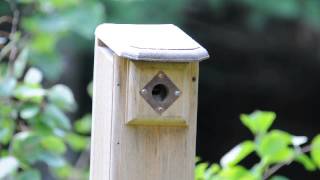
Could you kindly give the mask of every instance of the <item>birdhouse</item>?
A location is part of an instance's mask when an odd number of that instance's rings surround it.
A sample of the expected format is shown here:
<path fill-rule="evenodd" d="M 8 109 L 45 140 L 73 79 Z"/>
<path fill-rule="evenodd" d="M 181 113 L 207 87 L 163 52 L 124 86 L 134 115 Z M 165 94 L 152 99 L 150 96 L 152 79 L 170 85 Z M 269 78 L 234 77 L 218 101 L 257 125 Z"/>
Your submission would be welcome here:
<path fill-rule="evenodd" d="M 91 180 L 194 180 L 193 172 L 195 152 L 198 85 L 199 62 L 210 57 L 205 49 L 175 25 L 139 25 L 117 24 L 101 24 L 96 30 L 93 101 L 92 151 L 91 156 Z"/>

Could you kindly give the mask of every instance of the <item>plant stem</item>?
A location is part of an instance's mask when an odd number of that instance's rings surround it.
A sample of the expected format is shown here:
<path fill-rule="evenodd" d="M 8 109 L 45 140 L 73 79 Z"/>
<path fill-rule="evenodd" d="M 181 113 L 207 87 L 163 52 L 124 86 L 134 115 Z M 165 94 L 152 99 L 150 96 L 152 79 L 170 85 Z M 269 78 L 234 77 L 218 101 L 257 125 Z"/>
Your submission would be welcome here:
<path fill-rule="evenodd" d="M 264 175 L 263 180 L 266 180 L 272 176 L 276 172 L 283 167 L 288 165 L 292 163 L 296 157 L 297 156 L 293 157 L 290 161 L 282 163 L 275 165 L 269 169 L 268 169 Z M 309 152 L 310 152 L 311 148 L 311 145 L 308 145 L 300 149 L 299 153 L 297 155 L 303 154 Z"/>

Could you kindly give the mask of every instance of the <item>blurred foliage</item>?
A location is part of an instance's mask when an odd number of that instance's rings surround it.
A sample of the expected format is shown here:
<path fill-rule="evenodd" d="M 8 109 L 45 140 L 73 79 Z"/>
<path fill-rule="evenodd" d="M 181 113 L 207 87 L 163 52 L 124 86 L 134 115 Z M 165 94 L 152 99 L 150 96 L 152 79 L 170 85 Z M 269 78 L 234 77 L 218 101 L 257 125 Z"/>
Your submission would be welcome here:
<path fill-rule="evenodd" d="M 174 0 L 176 1 L 168 0 L 154 0 L 150 1 L 140 0 L 102 0 L 105 4 L 107 11 L 108 20 L 112 22 L 131 23 L 173 23 L 178 24 L 183 21 L 185 17 L 184 14 L 184 10 L 190 6 L 191 0 Z"/>
<path fill-rule="evenodd" d="M 259 29 L 263 27 L 268 21 L 273 20 L 280 20 L 299 21 L 313 26 L 319 28 L 320 24 L 319 17 L 320 19 L 320 1 L 316 0 L 301 1 L 299 0 L 280 0 L 282 1 L 274 0 L 263 1 L 253 0 L 209 0 L 209 4 L 213 9 L 215 13 L 219 14 L 223 13 L 224 9 L 229 6 L 237 6 L 242 7 L 246 9 L 247 16 L 247 24 L 251 27 L 255 29 Z"/>
<path fill-rule="evenodd" d="M 47 88 L 42 85 L 44 80 L 55 80 L 60 76 L 63 69 L 63 58 L 59 48 L 62 40 L 71 36 L 89 40 L 93 39 L 93 32 L 96 25 L 102 22 L 104 14 L 103 6 L 97 1 L 73 0 L 11 0 L 0 2 L 0 25 L 4 27 L 0 32 L 0 155 L 0 179 L 34 180 L 41 179 L 45 176 L 51 176 L 57 179 L 88 179 L 89 137 L 91 125 L 91 115 L 86 115 L 73 124 L 67 113 L 74 112 L 77 108 L 77 104 L 70 88 L 62 84 L 57 84 Z M 79 152 L 81 157 L 75 162 L 70 161 L 65 154 L 69 152 Z M 82 162 L 83 156 L 87 156 L 85 163 Z M 45 165 L 45 169 L 41 168 Z"/>
<path fill-rule="evenodd" d="M 74 38 L 70 40 L 75 42 L 67 45 L 77 46 L 78 38 L 92 40 L 95 26 L 103 21 L 104 15 L 104 10 L 102 5 L 98 1 L 92 0 L 89 1 L 83 0 L 17 0 L 18 5 L 22 14 L 21 17 L 21 28 L 24 33 L 24 41 L 22 41 L 29 50 L 29 63 L 41 69 L 45 74 L 47 79 L 57 79 L 64 69 L 62 62 L 63 57 L 60 51 L 59 46 L 66 48 L 66 45 L 62 44 L 62 40 L 72 36 Z M 83 41 L 81 44 L 90 44 Z"/>
<path fill-rule="evenodd" d="M 43 80 L 51 83 L 59 78 L 64 70 L 65 49 L 72 50 L 92 49 L 93 34 L 95 26 L 103 21 L 106 13 L 109 22 L 128 23 L 170 23 L 181 24 L 187 21 L 185 12 L 192 10 L 194 3 L 200 3 L 191 0 L 156 0 L 150 1 L 138 0 L 3 0 L 0 3 L 0 27 L 4 27 L 0 32 L 0 161 L 0 178 L 15 179 L 41 179 L 46 170 L 40 170 L 39 165 L 47 165 L 50 174 L 57 179 L 87 179 L 88 167 L 79 166 L 83 160 L 82 155 L 88 155 L 89 136 L 91 129 L 91 114 L 86 115 L 73 123 L 67 114 L 77 110 L 77 104 L 69 87 L 59 84 L 48 87 L 43 87 Z M 274 113 L 257 112 L 252 115 L 242 115 L 242 122 L 257 136 L 254 141 L 248 140 L 243 142 L 225 156 L 220 164 L 209 165 L 201 162 L 197 167 L 196 174 L 199 179 L 221 178 L 228 179 L 244 177 L 247 179 L 261 177 L 263 172 L 272 165 L 293 160 L 301 162 L 309 170 L 314 170 L 316 166 L 320 166 L 319 146 L 320 136 L 312 140 L 311 157 L 299 152 L 300 145 L 292 142 L 298 138 L 282 131 L 268 130 L 274 119 Z M 320 21 L 320 1 L 316 0 L 301 1 L 297 0 L 270 0 L 266 1 L 248 0 L 208 0 L 201 3 L 207 3 L 214 14 L 218 16 L 223 15 L 227 8 L 231 6 L 245 7 L 246 22 L 249 27 L 258 30 L 271 20 L 280 20 L 302 22 L 315 27 L 319 27 Z M 253 168 L 248 169 L 239 165 L 242 160 L 254 151 L 260 156 L 262 161 Z M 80 156 L 76 162 L 69 161 L 66 157 L 66 152 L 80 152 Z M 92 95 L 92 83 L 88 87 L 88 93 Z M 280 179 L 285 177 L 276 177 Z"/>
<path fill-rule="evenodd" d="M 319 28 L 320 26 L 320 1 L 316 0 L 300 1 L 302 0 L 280 0 L 282 1 L 274 0 L 263 1 L 255 0 L 209 0 L 200 2 L 189 0 L 178 0 L 174 1 L 166 0 L 155 0 L 151 1 L 139 0 L 100 0 L 106 5 L 108 20 L 112 22 L 131 23 L 170 23 L 181 24 L 188 21 L 186 12 L 192 12 L 194 4 L 208 4 L 208 6 L 216 16 L 221 16 L 227 11 L 229 7 L 238 7 L 239 9 L 243 9 L 243 13 L 246 18 L 246 22 L 248 26 L 256 30 L 263 28 L 265 24 L 272 20 L 281 21 L 292 21 L 299 22 Z"/>
<path fill-rule="evenodd" d="M 254 136 L 254 140 L 246 140 L 237 145 L 222 157 L 219 164 L 215 164 L 201 163 L 199 159 L 197 161 L 198 163 L 195 170 L 195 180 L 264 180 L 268 179 L 273 180 L 288 180 L 287 177 L 275 175 L 278 170 L 284 166 L 289 165 L 294 162 L 300 163 L 307 171 L 314 171 L 320 168 L 320 135 L 315 137 L 312 141 L 310 145 L 303 145 L 308 142 L 308 138 L 304 136 L 295 136 L 284 131 L 278 130 L 269 130 L 276 117 L 274 112 L 256 111 L 251 114 L 242 114 L 240 118 L 243 124 L 251 131 Z M 253 153 L 260 158 L 260 162 L 254 164 L 250 169 L 240 164 Z"/>

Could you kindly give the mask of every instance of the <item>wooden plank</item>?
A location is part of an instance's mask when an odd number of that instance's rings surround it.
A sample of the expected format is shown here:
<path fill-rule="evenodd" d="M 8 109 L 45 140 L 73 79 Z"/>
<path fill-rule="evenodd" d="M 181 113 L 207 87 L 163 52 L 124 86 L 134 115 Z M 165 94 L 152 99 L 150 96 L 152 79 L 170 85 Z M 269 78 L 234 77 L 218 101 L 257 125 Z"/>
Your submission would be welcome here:
<path fill-rule="evenodd" d="M 187 117 L 189 124 L 189 128 L 173 127 L 149 126 L 130 126 L 126 125 L 127 98 L 129 73 L 128 74 L 129 64 L 125 58 L 118 58 L 115 61 L 115 84 L 119 84 L 114 88 L 113 115 L 111 149 L 111 180 L 190 180 L 194 179 L 194 163 L 195 153 L 196 131 L 197 96 L 198 63 L 192 63 L 190 72 L 196 79 L 194 83 L 190 83 L 186 88 L 190 90 L 189 102 L 191 107 Z"/>
<path fill-rule="evenodd" d="M 140 73 L 151 77 L 159 70 L 166 72 L 183 91 L 185 95 L 179 99 L 176 103 L 180 107 L 172 107 L 168 109 L 167 115 L 174 116 L 175 113 L 182 114 L 189 126 L 182 127 L 139 124 L 132 126 L 127 124 L 128 118 L 128 109 L 136 105 L 134 102 L 129 103 L 128 96 L 133 97 L 132 92 L 136 93 L 143 84 L 142 82 L 135 87 L 130 87 L 130 79 L 133 82 L 147 81 L 148 79 L 138 79 L 132 78 L 130 71 L 131 62 L 127 59 L 116 56 L 106 47 L 98 47 L 96 43 L 95 56 L 94 87 L 93 104 L 93 118 L 90 180 L 194 180 L 194 167 L 196 135 L 197 100 L 198 86 L 198 62 L 178 65 L 174 69 L 171 63 L 141 64 L 142 69 L 135 69 Z M 143 104 L 146 109 L 148 104 Z M 139 110 L 135 114 L 139 116 Z M 166 118 L 166 112 L 162 115 Z M 133 95 L 137 98 L 137 94 Z"/>
<path fill-rule="evenodd" d="M 119 56 L 129 58 L 132 60 L 154 61 L 167 62 L 198 62 L 209 58 L 208 52 L 203 47 L 175 25 L 170 24 L 136 25 L 138 24 L 101 24 L 96 28 L 95 35 L 100 39 L 113 51 Z"/>
<path fill-rule="evenodd" d="M 145 62 L 139 62 L 129 61 L 129 72 L 127 100 L 127 123 L 131 125 L 151 125 L 174 126 L 187 126 L 188 122 L 188 113 L 191 109 L 190 102 L 191 91 L 189 89 L 194 82 L 192 81 L 192 77 L 195 76 L 192 72 L 193 63 L 175 63 Z M 140 90 L 157 75 L 160 70 L 165 73 L 173 83 L 177 86 L 181 93 L 177 100 L 165 111 L 161 115 L 153 109 L 140 94 Z"/>
<path fill-rule="evenodd" d="M 90 180 L 110 180 L 110 175 L 111 143 L 112 119 L 113 91 L 109 88 L 113 86 L 113 79 L 114 75 L 113 70 L 113 55 L 111 51 L 104 47 L 100 47 L 98 44 L 98 40 L 96 40 L 95 53 L 94 70 L 93 93 L 93 108 L 92 117 L 93 121 L 92 126 L 93 132 L 92 130 L 91 153 L 91 157 Z"/>

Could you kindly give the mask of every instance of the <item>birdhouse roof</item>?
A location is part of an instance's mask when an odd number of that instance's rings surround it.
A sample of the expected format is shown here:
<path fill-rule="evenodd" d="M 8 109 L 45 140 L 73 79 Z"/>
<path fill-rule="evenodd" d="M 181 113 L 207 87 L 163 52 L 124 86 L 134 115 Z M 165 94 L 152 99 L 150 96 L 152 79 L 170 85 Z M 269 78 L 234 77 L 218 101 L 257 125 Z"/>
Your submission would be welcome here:
<path fill-rule="evenodd" d="M 176 26 L 171 24 L 151 25 L 116 24 L 103 24 L 98 26 L 95 32 L 97 39 L 112 50 L 117 56 L 128 58 L 132 60 L 155 61 L 180 62 L 188 62 L 204 60 L 210 58 L 207 50 Z"/>

